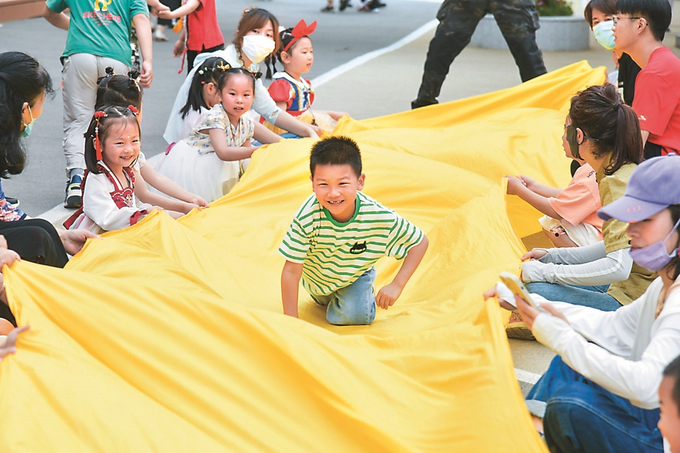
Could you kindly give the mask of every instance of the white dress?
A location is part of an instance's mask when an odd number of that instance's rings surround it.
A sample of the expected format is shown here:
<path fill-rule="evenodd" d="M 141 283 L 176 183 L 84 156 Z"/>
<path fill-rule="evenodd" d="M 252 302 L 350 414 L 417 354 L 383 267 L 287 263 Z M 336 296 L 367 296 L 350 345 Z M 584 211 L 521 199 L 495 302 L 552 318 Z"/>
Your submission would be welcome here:
<path fill-rule="evenodd" d="M 226 135 L 228 146 L 239 147 L 253 137 L 254 125 L 252 120 L 241 117 L 237 126 L 231 124 L 221 104 L 216 104 L 203 118 L 199 124 L 191 133 L 189 137 L 180 141 L 165 155 L 156 169 L 157 172 L 169 178 L 188 191 L 197 195 L 211 202 L 227 194 L 238 181 L 245 168 L 246 160 L 240 161 L 223 161 L 216 155 L 208 133 L 201 132 L 210 129 L 222 129 Z"/>

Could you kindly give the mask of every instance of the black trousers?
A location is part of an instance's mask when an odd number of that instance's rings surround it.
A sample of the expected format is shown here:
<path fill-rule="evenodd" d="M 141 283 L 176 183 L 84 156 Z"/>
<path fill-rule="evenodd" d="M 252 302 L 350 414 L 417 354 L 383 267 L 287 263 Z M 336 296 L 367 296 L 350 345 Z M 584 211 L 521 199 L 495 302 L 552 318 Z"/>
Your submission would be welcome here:
<path fill-rule="evenodd" d="M 542 54 L 536 43 L 535 32 L 539 27 L 537 11 L 533 0 L 445 0 L 436 15 L 440 23 L 429 46 L 422 79 L 417 98 L 413 104 L 413 108 L 435 103 L 453 60 L 467 46 L 478 23 L 488 13 L 492 13 L 505 39 L 519 69 L 521 80 L 524 82 L 547 72 L 543 61 Z"/>
<path fill-rule="evenodd" d="M 17 252 L 23 260 L 63 268 L 68 261 L 68 257 L 58 233 L 50 222 L 42 219 L 30 219 L 13 222 L 0 222 L 0 235 L 4 236 L 8 244 L 8 248 Z M 0 303 L 0 317 L 4 318 L 15 324 L 15 319 L 7 305 Z"/>

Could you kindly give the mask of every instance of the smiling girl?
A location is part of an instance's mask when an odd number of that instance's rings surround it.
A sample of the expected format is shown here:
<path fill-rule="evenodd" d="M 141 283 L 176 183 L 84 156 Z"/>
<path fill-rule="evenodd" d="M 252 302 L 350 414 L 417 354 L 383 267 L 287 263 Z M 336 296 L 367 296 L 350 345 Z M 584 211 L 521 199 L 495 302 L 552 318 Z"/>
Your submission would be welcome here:
<path fill-rule="evenodd" d="M 243 116 L 252 106 L 255 89 L 255 77 L 244 68 L 230 68 L 226 64 L 224 70 L 218 81 L 221 102 L 216 105 L 206 114 L 187 139 L 182 140 L 176 144 L 158 165 L 157 172 L 169 178 L 185 189 L 211 202 L 228 193 L 244 172 L 250 157 L 257 148 L 251 144 L 256 122 Z"/>
<path fill-rule="evenodd" d="M 83 206 L 65 222 L 64 226 L 71 229 L 82 228 L 97 233 L 124 228 L 133 225 L 150 212 L 158 207 L 138 202 L 134 194 L 134 181 L 133 166 L 140 153 L 140 130 L 136 115 L 136 109 L 131 106 L 127 108 L 110 106 L 96 112 L 86 132 L 85 157 L 87 169 L 82 185 L 83 195 Z M 183 213 L 168 211 L 174 217 L 179 217 Z"/>

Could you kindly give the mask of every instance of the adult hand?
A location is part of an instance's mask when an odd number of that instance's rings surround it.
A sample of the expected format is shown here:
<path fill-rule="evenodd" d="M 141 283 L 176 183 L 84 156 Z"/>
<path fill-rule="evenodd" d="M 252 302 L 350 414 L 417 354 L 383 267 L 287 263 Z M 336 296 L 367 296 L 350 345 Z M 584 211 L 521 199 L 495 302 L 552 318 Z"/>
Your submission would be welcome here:
<path fill-rule="evenodd" d="M 30 329 L 30 325 L 27 325 L 14 329 L 8 334 L 4 345 L 0 346 L 0 362 L 2 358 L 9 354 L 14 354 L 16 351 L 16 342 L 18 335 L 25 331 Z"/>
<path fill-rule="evenodd" d="M 152 63 L 148 61 L 143 61 L 141 74 L 140 81 L 140 85 L 144 88 L 149 88 L 153 80 L 153 72 Z"/>
<path fill-rule="evenodd" d="M 485 300 L 490 299 L 488 298 L 498 297 L 497 288 L 495 284 L 493 287 L 486 291 L 483 295 Z M 501 307 L 507 310 L 512 311 L 516 309 L 516 308 L 506 301 L 500 298 L 498 298 L 498 302 Z"/>
<path fill-rule="evenodd" d="M 376 296 L 376 304 L 381 308 L 386 310 L 393 305 L 400 295 L 403 289 L 404 288 L 393 282 L 380 289 L 380 290 Z"/>
<path fill-rule="evenodd" d="M 537 260 L 545 256 L 548 252 L 547 250 L 543 249 L 534 249 L 523 255 L 521 259 L 522 261 L 531 260 Z"/>
<path fill-rule="evenodd" d="M 81 250 L 88 238 L 97 239 L 101 237 L 87 230 L 81 229 L 77 229 L 75 230 L 60 230 L 59 234 L 66 251 L 69 255 L 75 255 Z"/>
<path fill-rule="evenodd" d="M 531 330 L 533 329 L 533 323 L 541 311 L 528 304 L 522 297 L 515 295 L 515 300 L 517 304 L 517 307 L 527 328 Z M 569 322 L 564 314 L 550 303 L 545 302 L 540 304 L 540 305 L 544 312 L 550 315 L 561 319 L 569 325 Z"/>

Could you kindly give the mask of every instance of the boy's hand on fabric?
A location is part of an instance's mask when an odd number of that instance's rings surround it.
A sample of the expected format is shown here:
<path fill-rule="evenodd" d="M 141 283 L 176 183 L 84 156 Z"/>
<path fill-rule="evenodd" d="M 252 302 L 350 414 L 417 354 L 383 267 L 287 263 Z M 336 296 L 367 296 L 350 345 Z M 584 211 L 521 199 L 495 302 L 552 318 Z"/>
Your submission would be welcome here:
<path fill-rule="evenodd" d="M 393 282 L 380 289 L 380 290 L 376 296 L 376 302 L 377 306 L 381 308 L 386 310 L 395 303 L 404 288 Z"/>
<path fill-rule="evenodd" d="M 531 260 L 538 260 L 543 257 L 548 253 L 547 250 L 543 249 L 534 249 L 525 254 L 521 258 L 522 261 Z"/>
<path fill-rule="evenodd" d="M 19 334 L 29 329 L 30 329 L 30 325 L 25 325 L 27 326 L 20 327 L 13 330 L 6 337 L 4 345 L 0 345 L 0 362 L 2 358 L 9 354 L 14 354 L 16 351 L 16 341 Z"/>

